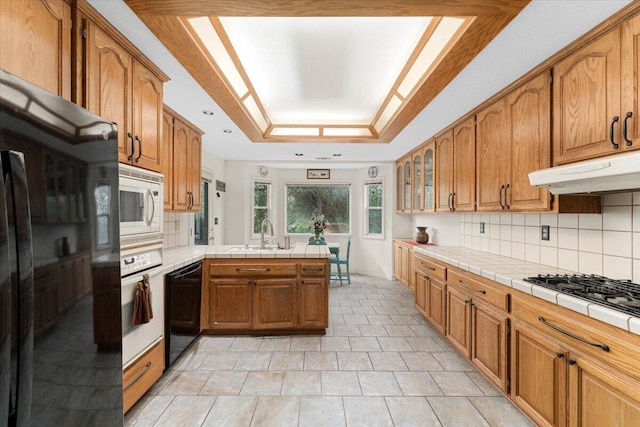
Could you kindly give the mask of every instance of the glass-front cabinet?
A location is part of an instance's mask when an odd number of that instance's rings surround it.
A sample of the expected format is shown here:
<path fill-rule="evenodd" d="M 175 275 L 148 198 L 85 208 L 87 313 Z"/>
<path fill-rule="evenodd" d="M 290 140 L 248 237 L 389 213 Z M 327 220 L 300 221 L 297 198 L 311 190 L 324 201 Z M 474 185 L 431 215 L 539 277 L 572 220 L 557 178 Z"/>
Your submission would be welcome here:
<path fill-rule="evenodd" d="M 435 155 L 435 141 L 429 141 L 424 147 L 422 152 L 423 154 L 423 164 L 424 162 L 422 177 L 422 184 L 424 188 L 423 195 L 424 193 L 424 211 L 429 212 L 435 212 L 435 177 L 434 173 Z"/>
<path fill-rule="evenodd" d="M 403 165 L 401 161 L 397 162 L 396 183 L 396 210 L 399 214 L 403 211 L 404 205 L 403 199 L 404 185 L 404 178 Z"/>
<path fill-rule="evenodd" d="M 410 158 L 405 160 L 404 165 L 404 212 L 411 212 L 412 193 L 411 184 L 411 163 Z"/>
<path fill-rule="evenodd" d="M 422 152 L 420 151 L 413 155 L 413 189 L 412 191 L 413 195 L 413 199 L 412 212 L 419 212 L 423 210 L 422 186 L 422 178 L 423 174 L 422 163 Z"/>

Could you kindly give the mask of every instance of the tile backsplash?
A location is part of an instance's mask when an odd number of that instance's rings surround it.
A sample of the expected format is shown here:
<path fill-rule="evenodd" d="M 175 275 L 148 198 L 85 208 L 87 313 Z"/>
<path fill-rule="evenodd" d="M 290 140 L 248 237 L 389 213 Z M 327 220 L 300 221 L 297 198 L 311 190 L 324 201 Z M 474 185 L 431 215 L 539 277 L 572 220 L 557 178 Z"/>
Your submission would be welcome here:
<path fill-rule="evenodd" d="M 640 284 L 640 192 L 615 194 L 602 196 L 602 214 L 460 214 L 459 230 L 461 246 L 587 274 L 597 274 L 619 279 L 630 279 Z M 541 229 L 543 225 L 549 226 L 550 231 L 549 240 L 541 240 Z M 480 222 L 484 222 L 484 233 L 480 233 Z"/>
<path fill-rule="evenodd" d="M 164 215 L 163 229 L 164 237 L 163 242 L 165 250 L 166 249 L 174 247 L 179 246 L 180 238 L 180 214 L 171 212 L 165 212 Z"/>

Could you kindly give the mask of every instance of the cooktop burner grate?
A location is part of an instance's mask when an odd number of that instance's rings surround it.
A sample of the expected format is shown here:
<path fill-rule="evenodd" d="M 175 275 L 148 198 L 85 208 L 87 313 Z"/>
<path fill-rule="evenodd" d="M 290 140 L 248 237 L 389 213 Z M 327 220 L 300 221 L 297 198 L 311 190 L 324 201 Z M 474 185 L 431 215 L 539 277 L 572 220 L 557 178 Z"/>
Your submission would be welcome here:
<path fill-rule="evenodd" d="M 538 276 L 525 278 L 524 281 L 538 285 L 586 300 L 591 301 L 634 316 L 640 317 L 640 285 L 627 280 L 616 280 L 601 276 L 595 275 L 576 274 L 572 275 L 551 275 L 539 274 Z"/>

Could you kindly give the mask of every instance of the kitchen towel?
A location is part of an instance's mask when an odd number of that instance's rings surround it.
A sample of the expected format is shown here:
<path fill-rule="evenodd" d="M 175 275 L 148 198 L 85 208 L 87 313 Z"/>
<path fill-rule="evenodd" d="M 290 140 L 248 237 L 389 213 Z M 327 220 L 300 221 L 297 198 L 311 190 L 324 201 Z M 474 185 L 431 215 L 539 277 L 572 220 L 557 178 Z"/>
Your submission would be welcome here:
<path fill-rule="evenodd" d="M 136 326 L 147 323 L 153 318 L 153 313 L 151 292 L 148 274 L 143 275 L 143 280 L 138 282 L 135 295 L 133 307 L 132 326 Z"/>

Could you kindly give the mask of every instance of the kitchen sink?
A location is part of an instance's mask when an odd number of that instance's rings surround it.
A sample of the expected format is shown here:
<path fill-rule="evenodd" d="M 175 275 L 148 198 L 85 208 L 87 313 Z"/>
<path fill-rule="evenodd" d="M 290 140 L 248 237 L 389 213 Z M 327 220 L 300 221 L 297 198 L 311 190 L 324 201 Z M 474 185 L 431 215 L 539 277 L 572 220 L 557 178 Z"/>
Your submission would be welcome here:
<path fill-rule="evenodd" d="M 276 251 L 283 250 L 285 249 L 280 249 L 276 247 L 266 247 L 263 249 L 257 246 L 250 246 L 246 248 L 243 246 L 239 246 L 237 247 L 233 247 L 226 250 L 225 252 L 248 252 L 252 253 L 261 252 L 271 252 Z"/>

